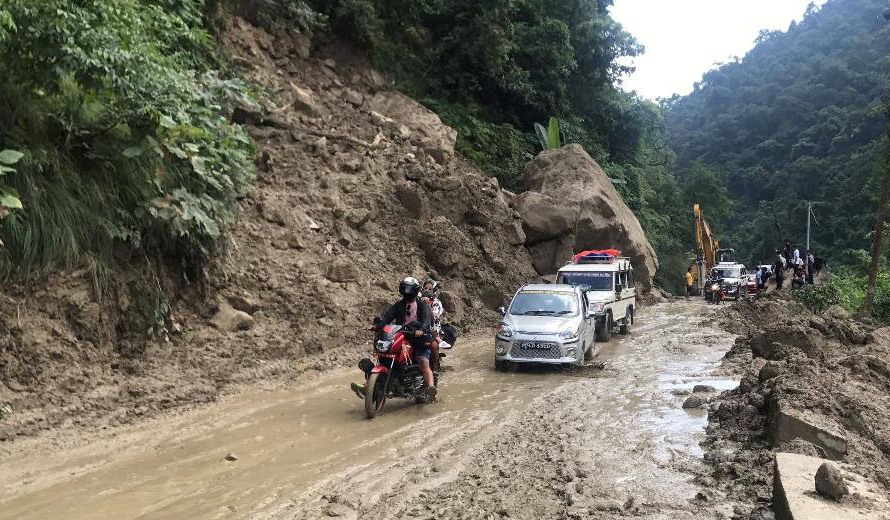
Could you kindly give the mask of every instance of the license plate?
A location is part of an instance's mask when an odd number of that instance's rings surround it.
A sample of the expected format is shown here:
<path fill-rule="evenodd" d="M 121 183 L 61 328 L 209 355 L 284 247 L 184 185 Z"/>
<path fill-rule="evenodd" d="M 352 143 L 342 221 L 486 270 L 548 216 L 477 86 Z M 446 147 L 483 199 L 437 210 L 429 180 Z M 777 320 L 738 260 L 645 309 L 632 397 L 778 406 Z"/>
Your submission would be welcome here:
<path fill-rule="evenodd" d="M 551 348 L 551 344 L 542 342 L 525 342 L 523 346 L 528 349 L 547 350 Z"/>

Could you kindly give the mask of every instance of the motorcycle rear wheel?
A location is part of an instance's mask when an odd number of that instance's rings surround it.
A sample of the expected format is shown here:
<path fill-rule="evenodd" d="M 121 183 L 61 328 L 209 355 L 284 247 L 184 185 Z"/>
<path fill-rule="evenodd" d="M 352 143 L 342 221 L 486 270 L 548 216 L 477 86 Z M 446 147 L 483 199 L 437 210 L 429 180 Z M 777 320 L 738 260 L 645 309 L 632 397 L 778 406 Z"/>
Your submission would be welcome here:
<path fill-rule="evenodd" d="M 387 381 L 385 374 L 377 373 L 372 373 L 367 382 L 367 389 L 364 402 L 365 414 L 368 419 L 372 419 L 377 415 L 382 412 L 386 402 L 387 394 L 385 386 Z"/>

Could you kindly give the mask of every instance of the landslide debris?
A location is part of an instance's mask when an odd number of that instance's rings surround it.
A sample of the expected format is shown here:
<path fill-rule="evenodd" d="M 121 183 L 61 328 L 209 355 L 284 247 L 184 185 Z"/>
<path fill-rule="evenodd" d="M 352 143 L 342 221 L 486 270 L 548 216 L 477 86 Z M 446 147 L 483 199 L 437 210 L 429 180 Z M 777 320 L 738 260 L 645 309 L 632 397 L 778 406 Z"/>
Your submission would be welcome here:
<path fill-rule="evenodd" d="M 528 165 L 524 174 L 524 182 L 529 191 L 518 195 L 511 204 L 521 215 L 526 238 L 536 270 L 542 274 L 554 273 L 576 252 L 589 249 L 617 248 L 633 262 L 637 285 L 642 293 L 648 293 L 652 288 L 652 281 L 658 268 L 658 259 L 638 220 L 623 200 L 602 168 L 578 144 L 570 144 L 559 149 L 543 151 Z"/>
<path fill-rule="evenodd" d="M 257 144 L 259 173 L 253 190 L 240 201 L 240 216 L 230 231 L 229 251 L 208 269 L 206 281 L 198 285 L 171 278 L 163 269 L 144 269 L 141 261 L 131 259 L 114 270 L 108 294 L 98 292 L 89 272 L 61 273 L 28 287 L 9 288 L 0 303 L 0 401 L 17 411 L 0 421 L 0 439 L 10 439 L 66 424 L 88 428 L 125 422 L 184 404 L 210 401 L 234 384 L 295 375 L 306 370 L 353 363 L 369 338 L 363 326 L 396 296 L 397 281 L 407 275 L 443 281 L 447 319 L 466 331 L 498 319 L 496 309 L 520 284 L 536 279 L 520 218 L 508 204 L 511 195 L 466 160 L 454 154 L 455 133 L 427 108 L 388 87 L 384 78 L 369 66 L 362 54 L 333 42 L 313 42 L 307 35 L 293 31 L 267 32 L 236 16 L 222 20 L 221 45 L 264 92 L 261 107 L 243 103 L 232 113 L 232 121 L 244 125 Z"/>
<path fill-rule="evenodd" d="M 815 315 L 795 302 L 785 293 L 773 293 L 766 297 L 738 302 L 723 318 L 725 326 L 741 335 L 724 360 L 725 368 L 739 372 L 741 380 L 738 388 L 721 394 L 710 405 L 705 458 L 713 471 L 698 482 L 710 490 L 699 497 L 706 501 L 725 495 L 738 502 L 734 518 L 767 518 L 772 502 L 774 453 L 787 452 L 836 460 L 890 492 L 890 329 L 874 322 L 856 320 L 840 309 L 830 309 L 821 315 Z M 857 503 L 857 507 L 868 510 L 868 503 Z"/>

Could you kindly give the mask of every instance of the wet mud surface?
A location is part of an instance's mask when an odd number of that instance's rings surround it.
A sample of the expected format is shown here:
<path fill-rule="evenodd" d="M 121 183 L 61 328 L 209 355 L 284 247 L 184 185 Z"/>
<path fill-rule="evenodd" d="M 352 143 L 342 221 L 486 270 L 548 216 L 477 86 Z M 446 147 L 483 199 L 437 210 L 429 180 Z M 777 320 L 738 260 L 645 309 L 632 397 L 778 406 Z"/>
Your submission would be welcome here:
<path fill-rule="evenodd" d="M 259 519 L 360 518 L 712 518 L 731 515 L 732 505 L 709 501 L 706 506 L 696 501 L 695 477 L 705 473 L 700 446 L 707 418 L 704 410 L 687 410 L 680 407 L 696 383 L 727 390 L 736 383 L 717 375 L 716 368 L 735 337 L 707 324 L 715 310 L 696 302 L 677 302 L 644 309 L 630 337 L 617 336 L 602 346 L 593 366 L 575 369 L 533 367 L 502 374 L 493 370 L 490 337 L 460 343 L 443 376 L 439 403 L 422 407 L 402 401 L 389 402 L 383 415 L 371 421 L 363 419 L 361 402 L 347 389 L 358 370 L 334 370 L 286 389 L 238 395 L 198 412 L 154 420 L 108 433 L 88 442 L 59 451 L 41 450 L 39 439 L 13 444 L 0 464 L 0 519 L 255 518 Z M 694 394 L 708 399 L 715 393 Z M 238 460 L 224 460 L 232 452 Z"/>

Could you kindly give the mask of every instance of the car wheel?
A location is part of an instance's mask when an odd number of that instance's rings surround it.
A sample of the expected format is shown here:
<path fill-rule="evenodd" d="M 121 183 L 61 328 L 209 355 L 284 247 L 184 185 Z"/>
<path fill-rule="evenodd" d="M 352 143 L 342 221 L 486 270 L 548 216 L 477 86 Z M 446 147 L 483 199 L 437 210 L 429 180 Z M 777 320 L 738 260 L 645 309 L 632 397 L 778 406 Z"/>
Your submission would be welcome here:
<path fill-rule="evenodd" d="M 628 311 L 628 314 L 623 321 L 621 325 L 619 330 L 621 335 L 626 335 L 630 334 L 632 326 L 633 318 L 632 311 Z"/>
<path fill-rule="evenodd" d="M 606 342 L 610 341 L 612 333 L 613 323 L 611 314 L 607 314 L 604 320 L 604 326 L 600 328 L 596 332 L 596 339 L 602 342 Z"/>
<path fill-rule="evenodd" d="M 583 360 L 585 362 L 589 362 L 593 360 L 595 343 L 591 343 L 587 348 L 584 353 Z"/>

